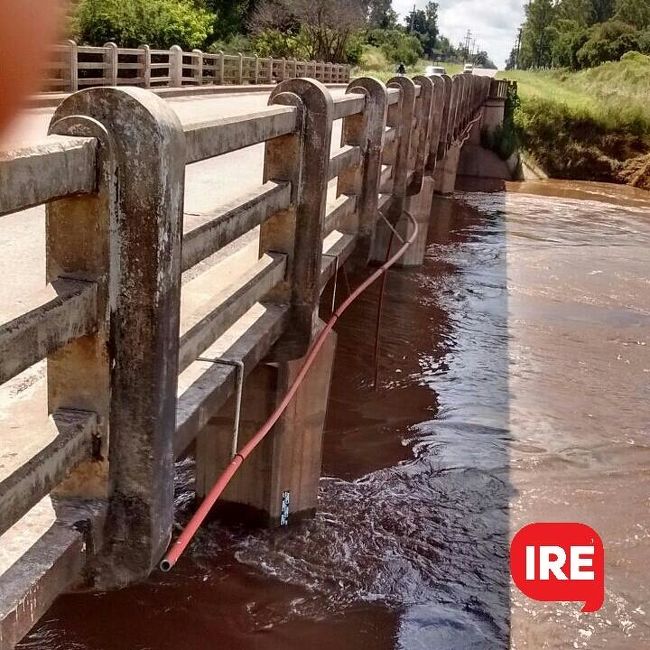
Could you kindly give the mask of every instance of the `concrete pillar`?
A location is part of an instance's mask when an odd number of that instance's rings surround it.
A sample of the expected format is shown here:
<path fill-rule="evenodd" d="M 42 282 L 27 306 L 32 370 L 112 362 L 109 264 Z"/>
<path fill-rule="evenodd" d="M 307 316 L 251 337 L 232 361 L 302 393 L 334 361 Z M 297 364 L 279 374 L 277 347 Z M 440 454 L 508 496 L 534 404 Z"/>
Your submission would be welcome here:
<path fill-rule="evenodd" d="M 451 146 L 442 162 L 438 167 L 434 176 L 435 188 L 435 193 L 446 195 L 454 192 L 460 156 L 461 148 L 457 142 Z"/>
<path fill-rule="evenodd" d="M 391 200 L 383 216 L 387 219 L 377 219 L 374 239 L 371 247 L 370 260 L 383 262 L 386 257 L 386 247 L 390 237 L 391 227 L 395 227 L 402 218 L 408 192 L 408 185 L 411 157 L 411 145 L 413 133 L 413 122 L 415 107 L 415 84 L 409 77 L 395 77 L 389 80 L 388 86 L 400 88 L 401 92 L 400 104 L 396 108 L 393 104 L 393 114 L 389 110 L 388 117 L 389 125 L 397 128 L 397 139 L 393 157 L 391 152 L 390 163 L 392 167 L 392 175 Z"/>
<path fill-rule="evenodd" d="M 193 71 L 193 75 L 197 84 L 197 85 L 201 86 L 203 83 L 203 52 L 199 49 L 192 49 L 193 59 L 197 62 L 194 64 L 198 67 Z"/>
<path fill-rule="evenodd" d="M 218 65 L 218 83 L 222 85 L 225 84 L 225 60 L 223 51 L 219 51 L 218 54 L 219 58 Z M 217 83 L 217 81 L 214 82 Z"/>
<path fill-rule="evenodd" d="M 97 588 L 120 586 L 148 576 L 170 541 L 173 519 L 173 438 L 175 430 L 178 363 L 183 189 L 186 153 L 182 127 L 176 115 L 164 100 L 143 88 L 91 88 L 71 95 L 57 108 L 52 123 L 65 128 L 64 118 L 83 116 L 83 120 L 103 135 L 104 149 L 115 178 L 103 195 L 100 191 L 98 209 L 82 218 L 83 207 L 74 214 L 65 212 L 55 203 L 48 207 L 48 274 L 64 275 L 73 258 L 99 256 L 98 266 L 109 264 L 103 270 L 108 289 L 107 311 L 109 339 L 72 355 L 61 358 L 48 379 L 51 407 L 68 403 L 72 398 L 106 385 L 106 368 L 110 369 L 108 420 L 108 509 L 104 533 L 105 542 L 91 569 Z M 92 375 L 87 369 L 93 358 L 99 369 Z M 54 232 L 68 225 L 70 240 L 64 241 L 64 232 Z M 87 378 L 95 376 L 91 385 Z"/>
<path fill-rule="evenodd" d="M 378 80 L 366 77 L 356 79 L 348 85 L 346 93 L 364 94 L 366 101 L 363 113 L 344 118 L 341 145 L 355 145 L 361 148 L 363 160 L 361 168 L 347 169 L 339 177 L 337 189 L 339 194 L 357 194 L 357 223 L 342 224 L 343 231 L 359 233 L 354 257 L 367 263 L 372 238 L 374 234 L 377 217 L 379 186 L 380 182 L 383 144 L 387 115 L 388 99 L 386 86 Z"/>
<path fill-rule="evenodd" d="M 445 86 L 443 78 L 437 74 L 430 77 L 433 84 L 432 112 L 431 121 L 431 130 L 429 140 L 429 148 L 425 168 L 425 172 L 430 175 L 435 171 L 438 149 L 442 134 L 442 123 L 445 106 Z"/>
<path fill-rule="evenodd" d="M 69 45 L 68 60 L 68 92 L 76 92 L 78 89 L 78 48 L 77 43 L 73 40 L 68 40 L 65 42 Z"/>
<path fill-rule="evenodd" d="M 322 457 L 322 438 L 334 356 L 336 335 L 331 333 L 318 357 L 282 418 L 267 437 L 243 465 L 213 509 L 214 513 L 230 520 L 266 526 L 277 526 L 313 515 L 316 509 Z M 253 370 L 246 380 L 242 405 L 240 433 L 240 448 L 249 440 L 269 416 L 286 393 L 302 365 L 303 359 L 285 362 L 262 364 Z M 197 440 L 197 459 L 196 488 L 198 497 L 204 496 L 230 460 L 230 442 L 232 434 L 234 402 L 232 398 L 217 417 L 213 418 Z M 288 510 L 288 520 L 282 519 L 283 501 Z"/>
<path fill-rule="evenodd" d="M 151 84 L 151 51 L 149 45 L 143 45 L 140 47 L 141 53 L 139 56 L 139 60 L 142 66 L 143 84 L 145 88 L 150 88 Z"/>
<path fill-rule="evenodd" d="M 437 157 L 437 161 L 441 161 L 445 157 L 448 145 L 451 105 L 452 103 L 452 81 L 450 77 L 446 75 L 441 76 L 444 85 L 443 96 L 443 111 L 441 121 L 441 126 Z"/>
<path fill-rule="evenodd" d="M 483 115 L 481 123 L 482 129 L 487 131 L 491 131 L 503 125 L 505 114 L 505 99 L 495 98 L 497 99 L 490 98 L 485 101 L 483 111 Z"/>
<path fill-rule="evenodd" d="M 322 250 L 322 232 L 326 209 L 330 147 L 334 107 L 332 95 L 321 83 L 312 79 L 303 78 L 285 80 L 273 89 L 268 104 L 296 106 L 300 125 L 294 133 L 267 141 L 265 153 L 264 180 L 288 181 L 292 183 L 292 206 L 274 215 L 261 226 L 260 250 L 282 252 L 288 255 L 288 271 L 286 279 L 274 291 L 274 298 L 291 304 L 291 318 L 288 328 L 275 350 L 276 359 L 292 359 L 302 357 L 311 343 L 319 306 Z"/>
<path fill-rule="evenodd" d="M 107 81 L 107 85 L 116 86 L 118 81 L 118 75 L 119 71 L 118 64 L 118 48 L 116 44 L 112 42 L 108 42 L 104 44 L 105 52 L 104 58 L 105 72 L 105 78 Z"/>
<path fill-rule="evenodd" d="M 179 46 L 175 45 L 170 48 L 169 59 L 169 65 L 170 87 L 181 87 L 183 84 L 183 51 Z"/>
<path fill-rule="evenodd" d="M 419 114 L 416 116 L 417 122 L 414 145 L 415 154 L 414 167 L 414 174 L 410 184 L 409 191 L 419 193 L 422 187 L 429 147 L 429 140 L 431 133 L 431 122 L 434 88 L 433 83 L 429 77 L 420 75 L 413 78 L 414 83 L 420 87 L 419 106 Z"/>

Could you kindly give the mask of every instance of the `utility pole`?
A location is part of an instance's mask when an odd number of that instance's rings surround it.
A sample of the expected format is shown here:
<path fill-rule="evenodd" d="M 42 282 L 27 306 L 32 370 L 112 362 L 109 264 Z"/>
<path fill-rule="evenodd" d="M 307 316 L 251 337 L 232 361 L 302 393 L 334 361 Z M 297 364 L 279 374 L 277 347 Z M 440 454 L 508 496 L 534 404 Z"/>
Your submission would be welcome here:
<path fill-rule="evenodd" d="M 409 30 L 411 34 L 414 30 L 414 25 L 416 8 L 416 4 L 413 4 L 413 9 L 411 15 L 410 28 Z"/>
<path fill-rule="evenodd" d="M 466 63 L 469 56 L 469 52 L 470 42 L 472 37 L 472 33 L 470 29 L 468 29 L 465 39 L 465 55 Z"/>

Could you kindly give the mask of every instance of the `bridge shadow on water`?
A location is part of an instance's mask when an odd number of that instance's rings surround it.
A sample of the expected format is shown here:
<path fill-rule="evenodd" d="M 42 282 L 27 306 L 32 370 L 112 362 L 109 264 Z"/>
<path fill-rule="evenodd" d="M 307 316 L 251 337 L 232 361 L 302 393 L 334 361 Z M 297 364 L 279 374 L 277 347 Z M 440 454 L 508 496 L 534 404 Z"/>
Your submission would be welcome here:
<path fill-rule="evenodd" d="M 202 530 L 188 555 L 170 575 L 155 574 L 147 583 L 111 594 L 72 595 L 61 598 L 21 648 L 110 650 L 125 649 L 206 649 L 345 648 L 456 650 L 507 648 L 510 626 L 508 551 L 509 454 L 508 313 L 505 221 L 497 208 L 500 195 L 493 195 L 489 216 L 456 199 L 435 198 L 424 264 L 418 268 L 390 272 L 382 321 L 378 387 L 373 386 L 374 325 L 378 286 L 362 297 L 337 325 L 338 345 L 327 421 L 319 511 L 316 519 L 285 530 L 257 532 L 226 530 L 214 523 Z M 179 463 L 177 499 L 182 511 L 191 504 L 193 463 L 190 458 Z M 346 283 L 339 274 L 338 299 L 345 295 Z M 368 271 L 363 270 L 348 279 L 353 287 Z M 329 298 L 323 297 L 323 316 L 329 315 Z"/>

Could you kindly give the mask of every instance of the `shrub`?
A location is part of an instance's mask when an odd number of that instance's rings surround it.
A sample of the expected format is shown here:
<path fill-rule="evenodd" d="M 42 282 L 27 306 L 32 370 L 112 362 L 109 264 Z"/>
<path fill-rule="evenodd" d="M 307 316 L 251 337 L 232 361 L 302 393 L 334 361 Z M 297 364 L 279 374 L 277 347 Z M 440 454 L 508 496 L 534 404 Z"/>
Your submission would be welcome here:
<path fill-rule="evenodd" d="M 95 45 L 102 45 L 106 42 L 112 41 L 123 47 L 137 47 L 145 43 L 156 48 L 168 48 L 175 44 L 187 50 L 203 46 L 211 32 L 213 17 L 209 12 L 196 6 L 191 0 L 81 0 L 73 18 L 73 37 L 84 43 Z"/>
<path fill-rule="evenodd" d="M 360 65 L 364 70 L 373 71 L 381 71 L 387 69 L 390 64 L 382 50 L 375 46 L 367 45 L 363 48 L 363 52 L 360 59 Z"/>
<path fill-rule="evenodd" d="M 396 63 L 402 62 L 406 65 L 414 65 L 423 55 L 422 45 L 417 37 L 408 34 L 398 29 L 391 30 L 373 30 L 368 33 L 367 42 L 370 45 L 380 48 L 389 62 Z"/>
<path fill-rule="evenodd" d="M 211 53 L 217 53 L 221 51 L 227 54 L 236 54 L 240 53 L 245 54 L 253 54 L 255 49 L 250 39 L 244 35 L 239 34 L 228 38 L 215 41 L 207 48 L 207 51 Z"/>

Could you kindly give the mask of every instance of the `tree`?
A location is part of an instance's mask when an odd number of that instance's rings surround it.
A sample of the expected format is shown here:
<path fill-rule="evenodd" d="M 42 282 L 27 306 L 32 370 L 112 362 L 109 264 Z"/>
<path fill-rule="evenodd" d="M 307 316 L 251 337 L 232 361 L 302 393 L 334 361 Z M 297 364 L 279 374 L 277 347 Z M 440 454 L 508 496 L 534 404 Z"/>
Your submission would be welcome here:
<path fill-rule="evenodd" d="M 609 20 L 614 16 L 616 0 L 592 0 L 592 19 L 593 23 L 601 23 Z"/>
<path fill-rule="evenodd" d="M 369 4 L 368 23 L 371 28 L 390 29 L 395 29 L 398 25 L 398 14 L 392 7 L 392 0 L 370 0 Z"/>
<path fill-rule="evenodd" d="M 615 19 L 632 25 L 638 29 L 643 30 L 650 28 L 650 0 L 617 0 Z"/>
<path fill-rule="evenodd" d="M 311 59 L 335 62 L 347 62 L 346 50 L 354 34 L 366 24 L 367 6 L 360 0 L 265 0 L 256 8 L 250 23 L 253 30 L 258 35 L 267 30 L 274 30 L 300 33 L 306 48 L 306 55 Z"/>
<path fill-rule="evenodd" d="M 82 42 L 92 45 L 102 45 L 108 41 L 112 41 L 123 47 L 138 47 L 144 43 L 157 48 L 168 48 L 175 44 L 187 50 L 203 46 L 212 29 L 213 16 L 206 10 L 196 6 L 191 0 L 82 0 L 78 6 L 72 22 L 73 36 Z"/>
<path fill-rule="evenodd" d="M 201 4 L 209 11 L 213 14 L 213 32 L 217 39 L 227 39 L 244 34 L 248 31 L 248 24 L 257 4 L 256 0 L 194 0 L 195 3 Z"/>
<path fill-rule="evenodd" d="M 639 41 L 640 33 L 631 25 L 618 21 L 609 21 L 596 24 L 590 28 L 589 37 L 577 53 L 578 64 L 582 67 L 595 67 L 604 62 L 618 60 L 627 52 L 640 49 Z"/>
<path fill-rule="evenodd" d="M 434 2 L 428 2 L 424 9 L 413 9 L 406 18 L 406 22 L 409 32 L 417 36 L 421 43 L 424 54 L 428 57 L 432 56 L 436 46 L 439 31 L 437 23 L 438 17 L 438 4 Z"/>
<path fill-rule="evenodd" d="M 522 67 L 545 67 L 550 66 L 551 60 L 553 29 L 553 23 L 556 16 L 553 0 L 531 0 L 526 9 L 526 20 L 524 24 L 522 35 L 521 60 Z"/>

